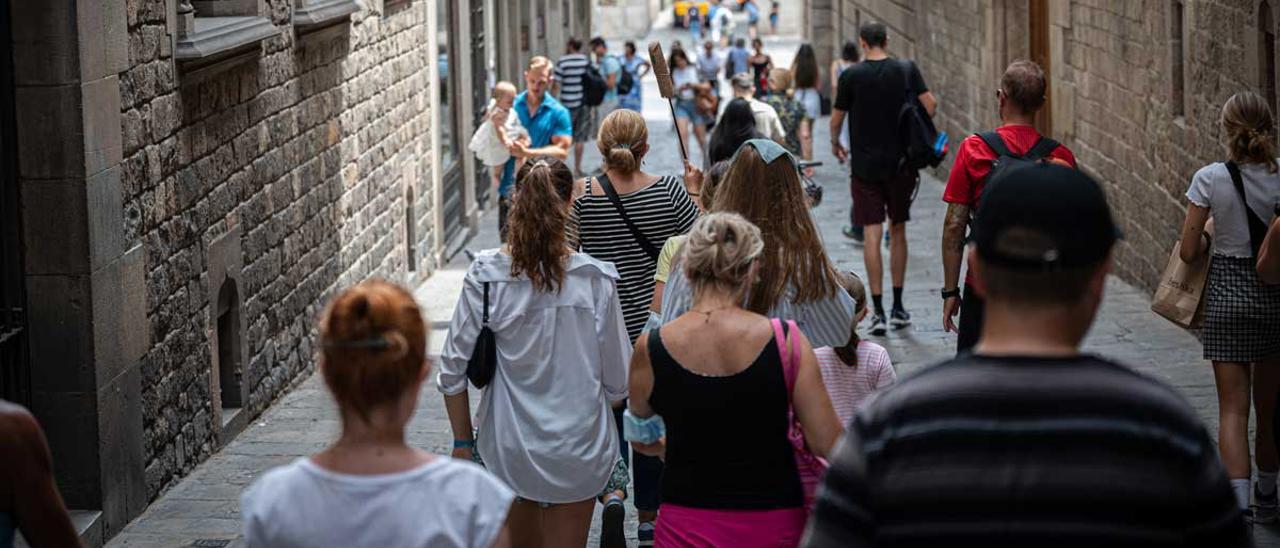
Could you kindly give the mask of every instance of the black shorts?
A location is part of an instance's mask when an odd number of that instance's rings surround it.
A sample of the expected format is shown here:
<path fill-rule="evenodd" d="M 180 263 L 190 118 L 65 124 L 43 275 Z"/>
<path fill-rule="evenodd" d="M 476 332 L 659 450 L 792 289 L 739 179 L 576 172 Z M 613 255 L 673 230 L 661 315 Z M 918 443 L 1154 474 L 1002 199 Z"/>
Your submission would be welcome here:
<path fill-rule="evenodd" d="M 856 175 L 851 176 L 851 190 L 854 202 L 852 220 L 855 226 L 877 225 L 883 223 L 887 217 L 894 224 L 910 221 L 910 208 L 919 185 L 919 174 L 913 170 L 907 170 L 885 180 L 873 181 L 862 180 Z"/>

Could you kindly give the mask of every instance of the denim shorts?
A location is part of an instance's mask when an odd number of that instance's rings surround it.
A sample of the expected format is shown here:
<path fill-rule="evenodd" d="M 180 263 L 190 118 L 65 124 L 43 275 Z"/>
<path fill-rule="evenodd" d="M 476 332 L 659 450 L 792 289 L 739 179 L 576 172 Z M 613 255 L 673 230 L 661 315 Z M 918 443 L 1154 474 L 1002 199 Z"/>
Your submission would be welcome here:
<path fill-rule="evenodd" d="M 675 114 L 677 118 L 684 118 L 696 124 L 706 124 L 711 121 L 697 109 L 695 100 L 691 99 L 677 98 L 675 105 Z"/>

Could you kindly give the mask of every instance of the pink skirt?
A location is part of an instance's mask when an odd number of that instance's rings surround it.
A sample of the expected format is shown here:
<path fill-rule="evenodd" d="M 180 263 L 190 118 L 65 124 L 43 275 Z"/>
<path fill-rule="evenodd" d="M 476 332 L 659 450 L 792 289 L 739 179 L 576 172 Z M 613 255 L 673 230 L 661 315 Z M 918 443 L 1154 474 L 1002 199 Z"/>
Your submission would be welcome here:
<path fill-rule="evenodd" d="M 807 510 L 803 508 L 768 510 L 718 510 L 694 508 L 662 503 L 655 531 L 655 548 L 731 547 L 738 548 L 793 548 L 799 544 L 808 516 Z"/>

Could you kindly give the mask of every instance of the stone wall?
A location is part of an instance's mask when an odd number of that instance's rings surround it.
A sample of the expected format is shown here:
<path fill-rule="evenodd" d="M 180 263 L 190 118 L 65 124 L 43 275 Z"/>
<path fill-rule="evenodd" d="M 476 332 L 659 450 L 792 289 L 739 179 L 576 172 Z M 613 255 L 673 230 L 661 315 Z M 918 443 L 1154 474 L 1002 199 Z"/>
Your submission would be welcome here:
<path fill-rule="evenodd" d="M 1226 156 L 1218 141 L 1218 109 L 1233 92 L 1261 88 L 1257 32 L 1259 0 L 1131 0 L 1048 0 L 1045 4 L 1049 48 L 1045 54 L 1051 75 L 1049 132 L 1076 152 L 1081 167 L 1104 182 L 1126 237 L 1119 246 L 1117 273 L 1149 290 L 1153 289 L 1179 231 L 1186 207 L 1185 190 L 1195 169 Z M 824 8 L 841 16 L 831 20 L 884 21 L 890 28 L 890 47 L 896 54 L 916 57 L 927 82 L 939 99 L 939 124 L 956 139 L 999 123 L 994 91 L 1005 66 L 1014 59 L 1031 57 L 1031 1 L 1017 0 L 830 0 L 835 5 Z M 1172 36 L 1174 3 L 1184 6 L 1181 54 L 1185 65 L 1183 109 L 1174 108 L 1172 68 L 1176 53 Z M 819 47 L 833 51 L 846 36 L 831 31 Z M 938 174 L 945 178 L 949 163 Z"/>
<path fill-rule="evenodd" d="M 145 251 L 148 323 L 152 345 L 141 363 L 147 493 L 152 498 L 225 442 L 211 385 L 216 372 L 216 282 L 210 280 L 212 245 L 230 233 L 233 263 L 215 265 L 237 284 L 245 347 L 241 381 L 245 398 L 241 420 L 255 416 L 313 365 L 314 324 L 328 297 L 341 287 L 372 276 L 406 280 L 406 197 L 413 196 L 419 266 L 425 268 L 433 240 L 430 179 L 430 66 L 436 49 L 428 41 L 428 0 L 412 0 L 380 14 L 382 2 L 364 2 L 367 7 L 336 27 L 302 35 L 289 24 L 294 0 L 265 0 L 263 12 L 279 30 L 248 60 L 209 74 L 189 74 L 169 56 L 164 0 L 128 1 L 129 70 L 120 76 L 124 158 L 124 207 L 127 239 L 141 244 Z"/>

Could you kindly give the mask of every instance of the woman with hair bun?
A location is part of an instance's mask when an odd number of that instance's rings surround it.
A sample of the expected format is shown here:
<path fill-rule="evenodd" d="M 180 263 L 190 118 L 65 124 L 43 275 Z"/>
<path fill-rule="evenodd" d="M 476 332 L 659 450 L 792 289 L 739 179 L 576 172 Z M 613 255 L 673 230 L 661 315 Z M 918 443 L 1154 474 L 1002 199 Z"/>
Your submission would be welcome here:
<path fill-rule="evenodd" d="M 348 289 L 333 300 L 320 323 L 320 372 L 337 405 L 343 428 L 339 439 L 322 452 L 269 471 L 246 490 L 241 501 L 244 536 L 248 547 L 348 546 L 355 547 L 510 547 L 507 518 L 513 497 L 512 491 L 471 462 L 435 455 L 407 445 L 404 430 L 415 411 L 421 387 L 431 368 L 426 356 L 427 329 L 421 312 L 410 293 L 400 287 L 383 281 L 369 281 Z"/>
<path fill-rule="evenodd" d="M 841 430 L 808 339 L 791 322 L 781 323 L 741 307 L 756 275 L 765 246 L 759 229 L 735 213 L 711 213 L 696 222 L 684 246 L 682 267 L 695 295 L 690 310 L 638 340 L 631 364 L 627 433 L 635 451 L 665 457 L 655 546 L 796 546 L 807 518 L 804 490 L 789 435 L 789 408 L 794 408 L 810 451 L 822 458 L 831 449 Z"/>
<path fill-rule="evenodd" d="M 454 457 L 475 458 L 517 494 L 509 519 L 513 540 L 531 546 L 585 546 L 596 496 L 625 488 L 628 478 L 619 454 L 620 439 L 613 426 L 610 405 L 627 397 L 627 364 L 631 350 L 615 285 L 619 277 L 613 265 L 571 249 L 566 235 L 574 184 L 571 173 L 562 161 L 542 156 L 526 162 L 518 174 L 510 212 L 508 245 L 479 253 L 468 269 L 443 350 L 437 386 L 444 395 L 454 439 Z M 483 388 L 474 430 L 469 402 L 467 366 L 483 326 L 495 334 L 497 360 L 494 378 Z"/>
<path fill-rule="evenodd" d="M 1186 195 L 1190 202 L 1184 223 L 1180 251 L 1182 260 L 1191 264 L 1211 255 L 1204 297 L 1204 318 L 1201 336 L 1205 359 L 1212 362 L 1219 400 L 1219 450 L 1241 508 L 1252 514 L 1253 523 L 1269 523 L 1277 520 L 1277 478 L 1278 464 L 1273 421 L 1280 378 L 1280 286 L 1263 285 L 1256 270 L 1257 259 L 1267 228 L 1280 208 L 1280 174 L 1278 170 L 1273 117 L 1266 100 L 1254 92 L 1238 92 L 1224 104 L 1220 119 L 1228 161 L 1213 163 L 1196 172 Z M 1253 488 L 1254 506 L 1250 509 L 1250 455 L 1248 442 L 1251 372 L 1257 423 L 1255 450 L 1258 484 Z M 1212 228 L 1205 228 L 1212 217 Z"/>
<path fill-rule="evenodd" d="M 642 115 L 634 111 L 620 110 L 607 115 L 601 125 L 596 142 L 604 159 L 604 174 L 585 181 L 583 195 L 573 203 L 574 232 L 579 236 L 581 250 L 595 258 L 615 264 L 619 274 L 618 291 L 629 341 L 634 342 L 646 323 L 655 286 L 654 278 L 661 247 L 670 237 L 686 233 L 698 216 L 698 209 L 691 197 L 698 197 L 702 182 L 702 172 L 685 163 L 685 187 L 677 177 L 648 174 L 641 169 L 641 163 L 649 150 L 647 126 Z M 635 479 L 635 505 L 639 512 L 639 536 L 642 542 L 650 535 L 657 508 L 657 481 L 662 464 L 656 459 L 638 455 L 632 468 Z M 606 531 L 620 530 L 622 491 L 605 498 L 610 510 L 604 522 Z M 621 426 L 621 408 L 615 414 L 619 433 Z"/>

